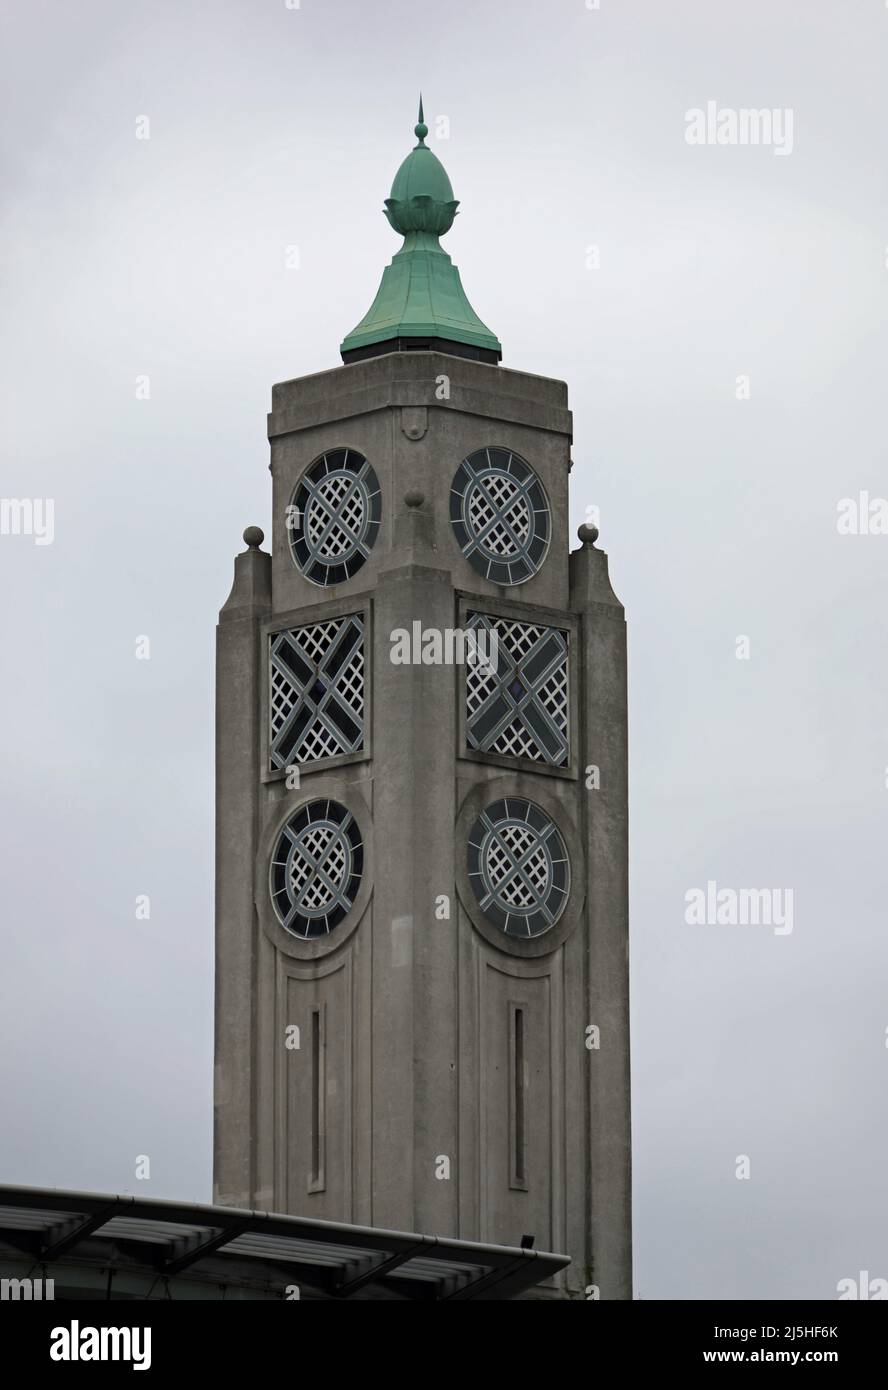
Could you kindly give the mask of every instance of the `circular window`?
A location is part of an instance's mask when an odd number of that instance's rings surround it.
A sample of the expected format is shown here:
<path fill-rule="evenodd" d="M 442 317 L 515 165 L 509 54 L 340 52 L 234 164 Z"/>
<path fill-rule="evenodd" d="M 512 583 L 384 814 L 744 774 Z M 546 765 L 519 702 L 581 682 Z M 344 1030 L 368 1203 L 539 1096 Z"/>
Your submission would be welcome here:
<path fill-rule="evenodd" d="M 508 797 L 492 803 L 478 816 L 469 835 L 467 861 L 469 881 L 479 906 L 488 920 L 510 937 L 535 938 L 550 929 L 558 920 L 566 903 L 570 887 L 570 866 L 564 840 L 554 821 L 537 806 L 525 799 Z"/>
<path fill-rule="evenodd" d="M 518 585 L 538 572 L 545 558 L 550 538 L 550 510 L 543 486 L 533 469 L 516 454 L 497 448 L 485 448 L 468 456 L 456 472 L 451 489 L 451 521 L 455 536 L 464 554 L 475 569 L 491 582 L 506 586 Z"/>
<path fill-rule="evenodd" d="M 296 936 L 305 939 L 321 936 L 333 930 L 345 917 L 354 903 L 361 881 L 363 865 L 363 846 L 357 824 L 351 812 L 339 803 L 327 800 L 316 800 L 302 807 L 283 827 L 274 848 L 270 871 L 270 889 L 273 906 L 282 926 Z"/>
<path fill-rule="evenodd" d="M 326 453 L 309 468 L 298 485 L 288 515 L 291 550 L 295 562 L 308 580 L 321 586 L 331 586 L 349 579 L 366 560 L 376 540 L 381 518 L 381 493 L 375 472 L 363 455 L 352 449 L 338 449 Z"/>

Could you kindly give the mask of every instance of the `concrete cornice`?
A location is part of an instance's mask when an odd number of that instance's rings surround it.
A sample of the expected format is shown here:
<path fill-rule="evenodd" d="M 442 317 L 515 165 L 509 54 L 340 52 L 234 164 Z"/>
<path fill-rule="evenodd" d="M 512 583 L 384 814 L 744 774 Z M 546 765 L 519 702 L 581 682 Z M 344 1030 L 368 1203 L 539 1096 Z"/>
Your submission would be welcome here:
<path fill-rule="evenodd" d="M 394 407 L 438 409 L 518 424 L 572 437 L 572 413 L 567 407 L 567 388 L 564 382 L 439 353 L 419 352 L 388 354 L 275 385 L 272 394 L 272 410 L 268 417 L 268 437 L 272 438 Z M 441 377 L 447 377 L 447 398 L 440 398 Z"/>

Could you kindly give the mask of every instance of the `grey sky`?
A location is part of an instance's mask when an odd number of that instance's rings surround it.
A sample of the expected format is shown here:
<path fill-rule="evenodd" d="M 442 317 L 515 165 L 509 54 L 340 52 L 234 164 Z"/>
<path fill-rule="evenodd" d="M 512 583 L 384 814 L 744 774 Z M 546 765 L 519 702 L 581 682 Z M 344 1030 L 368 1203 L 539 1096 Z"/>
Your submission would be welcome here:
<path fill-rule="evenodd" d="M 500 336 L 505 365 L 567 379 L 575 414 L 574 523 L 599 506 L 602 544 L 630 620 L 635 1286 L 642 1297 L 834 1298 L 838 1279 L 866 1270 L 888 1278 L 888 536 L 838 536 L 839 499 L 888 493 L 884 430 L 888 10 L 878 0 L 31 0 L 3 6 L 2 117 L 2 496 L 55 498 L 55 544 L 0 535 L 4 681 L 0 689 L 4 930 L 0 939 L 0 1181 L 133 1191 L 135 1156 L 151 1156 L 149 1195 L 209 1200 L 211 1171 L 213 631 L 246 523 L 270 524 L 265 418 L 272 382 L 335 365 L 398 243 L 380 212 L 395 170 L 410 146 L 420 85 L 433 145 L 462 202 L 447 246 L 479 316 Z M 721 887 L 792 888 L 795 929 L 685 925 L 684 894 L 714 878 Z M 688 146 L 684 112 L 715 99 L 721 107 L 794 109 L 794 149 Z M 151 921 L 134 918 L 137 894 L 150 894 Z M 134 659 L 136 638 L 151 637 L 150 661 Z M 136 400 L 136 377 L 150 376 L 151 400 Z M 735 1179 L 735 1158 L 749 1155 L 751 1177 Z M 150 117 L 150 140 L 135 139 L 137 116 Z M 285 268 L 286 247 L 299 246 L 300 270 Z M 450 118 L 450 138 L 435 140 L 436 118 Z M 736 378 L 747 374 L 750 399 L 738 400 Z"/>

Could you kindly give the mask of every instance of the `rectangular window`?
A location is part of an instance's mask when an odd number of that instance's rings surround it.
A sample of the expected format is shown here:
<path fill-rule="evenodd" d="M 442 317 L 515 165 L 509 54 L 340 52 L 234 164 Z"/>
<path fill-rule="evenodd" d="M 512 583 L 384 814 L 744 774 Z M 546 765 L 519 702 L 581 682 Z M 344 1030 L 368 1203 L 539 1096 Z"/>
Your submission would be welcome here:
<path fill-rule="evenodd" d="M 361 615 L 356 614 L 274 633 L 270 637 L 270 766 L 272 771 L 360 751 L 364 748 L 364 623 Z"/>
<path fill-rule="evenodd" d="M 326 1127 L 325 1101 L 326 1091 L 326 1054 L 323 1007 L 319 1005 L 311 1010 L 311 1160 L 308 1187 L 309 1192 L 325 1191 L 325 1149 Z"/>
<path fill-rule="evenodd" d="M 525 1029 L 525 1011 L 522 1005 L 509 1003 L 509 1038 L 510 1074 L 509 1079 L 510 1101 L 510 1187 L 527 1191 L 526 1150 L 527 1069 Z"/>
<path fill-rule="evenodd" d="M 467 630 L 476 634 L 480 654 L 496 652 L 496 662 L 478 660 L 466 663 L 466 736 L 468 748 L 478 752 L 526 759 L 565 769 L 570 763 L 568 658 L 569 634 L 561 629 L 501 618 L 487 613 L 468 612 Z"/>

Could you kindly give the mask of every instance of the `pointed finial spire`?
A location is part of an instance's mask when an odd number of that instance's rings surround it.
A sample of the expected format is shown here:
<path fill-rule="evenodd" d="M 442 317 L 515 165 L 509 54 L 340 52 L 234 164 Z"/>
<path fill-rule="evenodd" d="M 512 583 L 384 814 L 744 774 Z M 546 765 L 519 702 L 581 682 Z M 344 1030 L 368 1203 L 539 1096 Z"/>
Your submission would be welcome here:
<path fill-rule="evenodd" d="M 423 146 L 425 137 L 428 133 L 428 129 L 424 121 L 422 96 L 420 93 L 419 106 L 418 122 L 414 129 L 414 133 L 418 138 L 418 145 L 416 148 Z"/>

